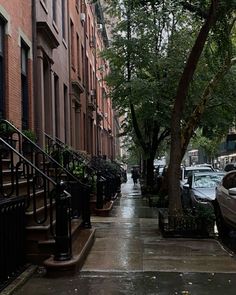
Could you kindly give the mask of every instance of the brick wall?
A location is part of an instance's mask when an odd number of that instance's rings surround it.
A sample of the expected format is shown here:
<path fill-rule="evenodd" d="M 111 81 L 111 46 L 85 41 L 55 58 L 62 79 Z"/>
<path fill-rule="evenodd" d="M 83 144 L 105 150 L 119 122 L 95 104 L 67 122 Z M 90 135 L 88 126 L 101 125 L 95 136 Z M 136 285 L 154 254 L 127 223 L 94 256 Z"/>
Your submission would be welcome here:
<path fill-rule="evenodd" d="M 6 24 L 5 27 L 5 53 L 4 57 L 5 65 L 5 114 L 6 118 L 14 123 L 17 127 L 21 128 L 21 56 L 21 39 L 25 42 L 29 48 L 28 64 L 29 102 L 29 112 L 30 116 L 29 120 L 31 129 L 32 127 L 33 114 L 32 101 L 33 97 L 32 96 L 32 30 L 31 1 L 27 0 L 23 1 L 19 0 L 10 1 L 4 0 L 0 0 L 0 15 L 4 20 Z"/>

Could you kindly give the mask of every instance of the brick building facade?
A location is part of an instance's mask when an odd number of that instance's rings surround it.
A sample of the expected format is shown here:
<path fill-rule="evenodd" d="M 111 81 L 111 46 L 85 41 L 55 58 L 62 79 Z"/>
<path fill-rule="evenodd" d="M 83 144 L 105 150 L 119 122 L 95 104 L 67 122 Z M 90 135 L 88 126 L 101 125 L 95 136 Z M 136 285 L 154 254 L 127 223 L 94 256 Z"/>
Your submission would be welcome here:
<path fill-rule="evenodd" d="M 109 70 L 109 64 L 99 55 L 108 43 L 102 9 L 99 0 L 96 4 L 83 0 L 28 0 L 24 1 L 16 0 L 8 1 L 0 0 L 0 116 L 11 121 L 20 129 L 32 129 L 36 131 L 40 146 L 45 146 L 45 133 L 60 140 L 78 150 L 82 150 L 92 155 L 105 155 L 112 160 L 115 156 L 115 136 L 118 123 L 114 125 L 112 103 L 108 95 L 108 91 L 104 78 Z"/>
<path fill-rule="evenodd" d="M 1 1 L 0 3 L 0 117 L 8 119 L 19 128 L 24 129 L 32 128 L 34 119 L 33 103 L 32 70 L 32 58 L 33 54 L 32 39 L 32 17 L 31 0 L 21 1 L 22 0 L 9 1 Z"/>

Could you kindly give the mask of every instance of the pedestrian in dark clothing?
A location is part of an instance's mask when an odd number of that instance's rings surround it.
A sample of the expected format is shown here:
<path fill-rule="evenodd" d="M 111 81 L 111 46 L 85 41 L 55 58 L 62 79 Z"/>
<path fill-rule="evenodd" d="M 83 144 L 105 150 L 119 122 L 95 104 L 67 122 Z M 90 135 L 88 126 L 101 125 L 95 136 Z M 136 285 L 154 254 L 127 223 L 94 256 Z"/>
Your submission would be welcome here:
<path fill-rule="evenodd" d="M 134 184 L 136 184 L 138 179 L 139 179 L 139 173 L 138 169 L 134 168 L 131 170 L 131 174 L 133 174 L 131 176 L 133 179 Z"/>

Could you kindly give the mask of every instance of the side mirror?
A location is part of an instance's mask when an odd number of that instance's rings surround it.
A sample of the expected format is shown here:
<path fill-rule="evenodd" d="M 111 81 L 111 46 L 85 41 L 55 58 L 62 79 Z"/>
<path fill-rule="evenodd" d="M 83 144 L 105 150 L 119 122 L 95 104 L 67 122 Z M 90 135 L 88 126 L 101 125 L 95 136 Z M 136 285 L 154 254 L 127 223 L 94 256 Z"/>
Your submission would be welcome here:
<path fill-rule="evenodd" d="M 228 190 L 229 194 L 229 195 L 234 196 L 236 197 L 236 188 L 234 187 L 235 188 L 231 188 Z"/>

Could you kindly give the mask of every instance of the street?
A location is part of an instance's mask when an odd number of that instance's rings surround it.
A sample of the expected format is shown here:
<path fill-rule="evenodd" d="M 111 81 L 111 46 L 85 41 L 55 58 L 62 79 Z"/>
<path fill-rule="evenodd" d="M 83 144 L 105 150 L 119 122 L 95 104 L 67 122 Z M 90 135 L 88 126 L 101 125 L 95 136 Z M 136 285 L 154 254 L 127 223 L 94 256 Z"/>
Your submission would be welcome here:
<path fill-rule="evenodd" d="M 139 184 L 134 186 L 130 175 L 128 175 L 128 182 L 122 185 L 122 197 L 116 200 L 115 205 L 109 217 L 92 217 L 92 223 L 96 230 L 96 238 L 93 246 L 80 272 L 71 276 L 48 278 L 42 269 L 37 273 L 23 286 L 13 293 L 19 295 L 37 294 L 35 295 L 58 294 L 106 295 L 133 294 L 142 295 L 161 294 L 165 295 L 176 294 L 190 294 L 194 295 L 215 294 L 235 294 L 236 284 L 236 261 L 234 255 L 230 254 L 217 240 L 211 239 L 164 239 L 158 229 L 157 208 L 148 208 L 148 201 L 141 197 Z"/>

